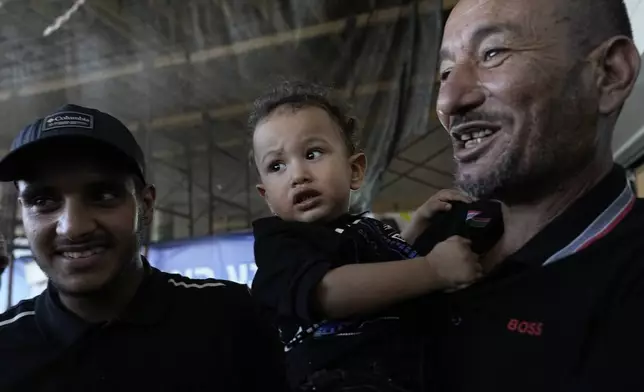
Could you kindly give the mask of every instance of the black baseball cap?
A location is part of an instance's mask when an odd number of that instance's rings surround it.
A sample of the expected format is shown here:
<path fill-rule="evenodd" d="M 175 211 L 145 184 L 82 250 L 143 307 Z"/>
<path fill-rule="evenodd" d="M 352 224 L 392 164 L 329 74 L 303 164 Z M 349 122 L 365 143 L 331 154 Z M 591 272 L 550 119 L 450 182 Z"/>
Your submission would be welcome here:
<path fill-rule="evenodd" d="M 114 154 L 114 159 L 123 163 L 145 182 L 145 162 L 143 152 L 130 130 L 120 121 L 114 117 L 98 110 L 71 104 L 68 104 L 25 127 L 13 141 L 9 153 L 0 160 L 0 181 L 17 181 L 21 179 L 22 170 L 25 162 L 37 160 L 41 152 L 50 148 L 55 149 L 62 144 L 70 142 L 87 142 L 89 148 L 103 148 Z"/>

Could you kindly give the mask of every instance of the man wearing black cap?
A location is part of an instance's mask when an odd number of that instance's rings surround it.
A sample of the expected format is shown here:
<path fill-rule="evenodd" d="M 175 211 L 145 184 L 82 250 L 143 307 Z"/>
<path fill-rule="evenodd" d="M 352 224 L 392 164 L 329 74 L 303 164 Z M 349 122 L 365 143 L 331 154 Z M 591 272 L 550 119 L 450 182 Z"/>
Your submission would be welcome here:
<path fill-rule="evenodd" d="M 20 303 L 0 316 L 0 391 L 41 391 L 66 390 L 73 391 L 154 390 L 173 391 L 217 389 L 223 391 L 285 391 L 282 373 L 281 348 L 273 330 L 260 320 L 245 286 L 218 280 L 194 280 L 156 270 L 139 254 L 142 230 L 151 222 L 155 193 L 154 187 L 146 183 L 143 152 L 130 132 L 118 119 L 100 111 L 73 105 L 66 106 L 26 127 L 13 142 L 10 153 L 0 161 L 0 181 L 14 181 L 18 188 L 24 229 L 37 263 L 49 278 L 50 284 L 40 296 Z"/>

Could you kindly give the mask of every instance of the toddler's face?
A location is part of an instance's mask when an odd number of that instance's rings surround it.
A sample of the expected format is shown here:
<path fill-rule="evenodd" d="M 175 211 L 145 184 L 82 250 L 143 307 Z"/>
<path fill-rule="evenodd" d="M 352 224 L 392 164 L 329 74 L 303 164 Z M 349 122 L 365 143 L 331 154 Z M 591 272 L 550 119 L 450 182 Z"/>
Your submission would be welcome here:
<path fill-rule="evenodd" d="M 340 127 L 323 109 L 316 107 L 307 107 L 295 110 L 287 105 L 277 109 L 256 127 L 253 137 L 254 154 L 261 181 L 257 188 L 275 214 L 285 220 L 308 222 L 333 220 L 348 211 L 350 192 L 359 188 L 363 180 L 366 161 L 363 154 L 349 156 Z"/>

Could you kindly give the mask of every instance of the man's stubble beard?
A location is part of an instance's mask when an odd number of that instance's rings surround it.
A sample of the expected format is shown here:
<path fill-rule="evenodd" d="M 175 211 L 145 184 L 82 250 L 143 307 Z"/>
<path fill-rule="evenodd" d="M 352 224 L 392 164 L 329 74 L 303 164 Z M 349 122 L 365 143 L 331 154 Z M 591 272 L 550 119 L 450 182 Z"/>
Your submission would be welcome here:
<path fill-rule="evenodd" d="M 109 293 L 121 281 L 122 277 L 132 272 L 136 268 L 135 261 L 139 254 L 145 235 L 145 220 L 143 217 L 143 210 L 137 207 L 137 229 L 129 246 L 123 249 L 123 257 L 120 257 L 118 270 L 111 276 L 100 286 L 88 290 L 78 291 L 68 290 L 64 287 L 56 284 L 53 280 L 49 280 L 52 285 L 61 293 L 69 297 L 88 299 L 93 298 L 99 298 Z M 125 255 L 131 255 L 129 258 Z"/>
<path fill-rule="evenodd" d="M 569 72 L 560 94 L 561 99 L 551 100 L 541 134 L 530 138 L 539 127 L 536 121 L 538 114 L 533 115 L 529 124 L 524 125 L 528 130 L 525 136 L 529 139 L 525 145 L 517 144 L 500 156 L 498 161 L 486 174 L 476 177 L 466 175 L 460 176 L 457 169 L 455 185 L 469 195 L 481 199 L 499 199 L 508 205 L 533 202 L 551 193 L 589 164 L 594 156 L 592 146 L 587 145 L 574 149 L 570 147 L 575 145 L 580 130 L 589 127 L 582 121 L 585 115 L 581 75 L 580 64 Z M 564 111 L 574 110 L 572 116 Z"/>

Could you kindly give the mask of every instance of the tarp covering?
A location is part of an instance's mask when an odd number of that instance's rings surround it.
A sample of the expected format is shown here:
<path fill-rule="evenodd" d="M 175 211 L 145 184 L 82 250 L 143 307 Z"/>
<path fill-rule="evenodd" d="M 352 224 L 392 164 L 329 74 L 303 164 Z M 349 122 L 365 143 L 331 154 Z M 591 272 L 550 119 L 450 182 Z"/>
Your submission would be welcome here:
<path fill-rule="evenodd" d="M 197 219 L 206 217 L 210 202 L 217 206 L 210 218 L 242 216 L 247 221 L 265 212 L 263 201 L 255 194 L 254 181 L 247 172 L 248 133 L 245 124 L 250 102 L 269 85 L 284 78 L 307 79 L 333 85 L 353 103 L 355 113 L 364 126 L 363 144 L 369 157 L 368 182 L 357 202 L 360 208 L 369 206 L 381 174 L 402 140 L 427 132 L 436 70 L 436 54 L 442 27 L 441 1 L 378 0 L 374 1 L 274 0 L 168 0 L 126 1 L 112 0 L 74 1 L 70 0 L 28 1 L 1 1 L 0 27 L 3 56 L 0 60 L 0 116 L 4 118 L 0 141 L 5 150 L 20 127 L 68 101 L 105 110 L 126 122 L 136 132 L 150 159 L 150 176 L 158 186 L 160 208 Z M 201 219 L 190 235 L 208 234 L 208 219 Z"/>

